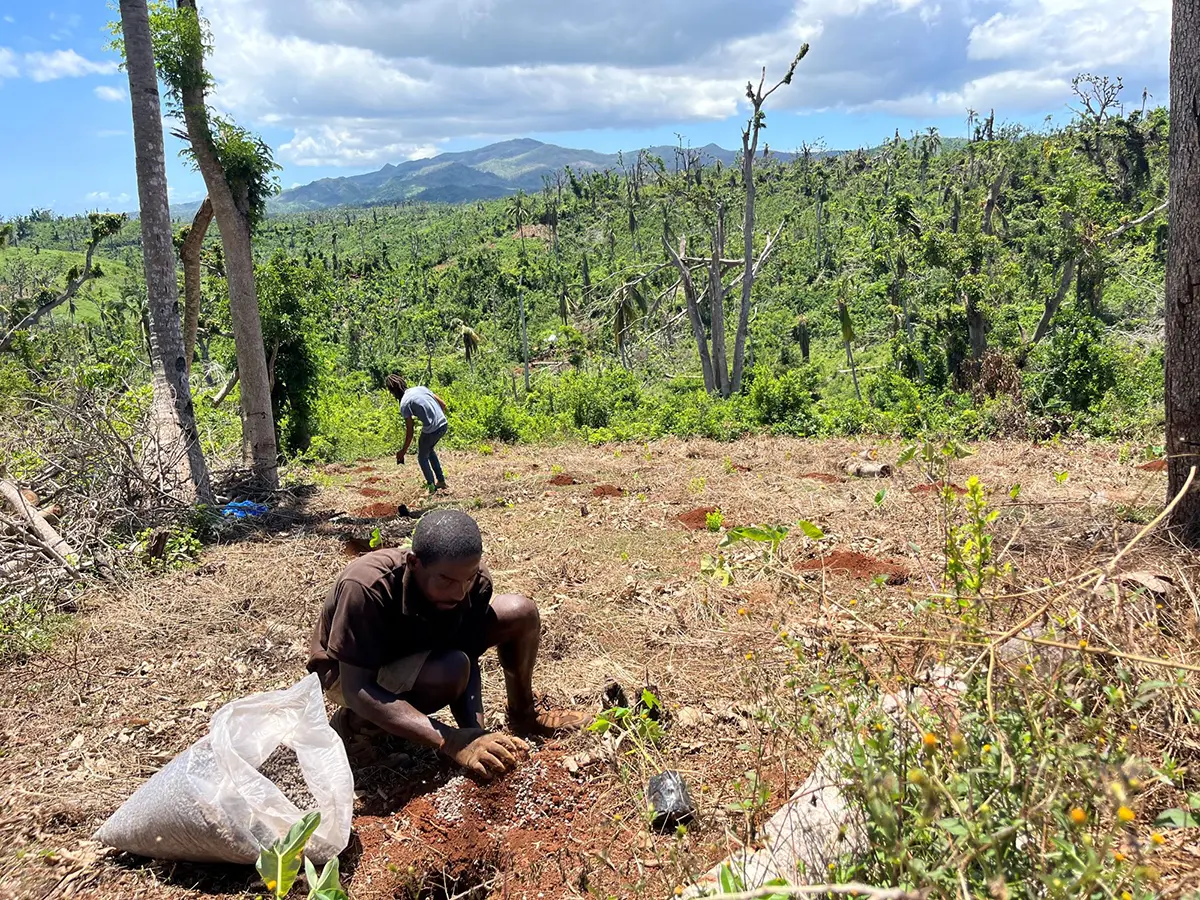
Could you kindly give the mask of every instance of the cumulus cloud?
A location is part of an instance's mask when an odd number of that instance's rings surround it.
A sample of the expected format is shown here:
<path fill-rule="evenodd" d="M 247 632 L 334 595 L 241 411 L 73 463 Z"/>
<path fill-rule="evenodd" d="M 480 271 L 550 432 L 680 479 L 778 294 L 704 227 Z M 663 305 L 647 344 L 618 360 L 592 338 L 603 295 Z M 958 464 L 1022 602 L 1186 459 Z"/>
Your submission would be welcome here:
<path fill-rule="evenodd" d="M 17 77 L 19 73 L 16 55 L 12 50 L 8 48 L 0 47 L 0 80 Z"/>
<path fill-rule="evenodd" d="M 292 133 L 279 148 L 281 159 L 294 164 L 369 166 L 426 154 L 448 140 L 484 140 L 538 133 L 655 126 L 722 120 L 744 111 L 744 83 L 764 65 L 780 74 L 804 40 L 813 45 L 792 86 L 771 101 L 777 110 L 877 110 L 911 116 L 950 115 L 994 107 L 1002 117 L 1060 110 L 1069 98 L 1070 77 L 1084 69 L 1125 76 L 1126 84 L 1159 88 L 1165 83 L 1170 0 L 762 0 L 732 9 L 726 0 L 610 0 L 606 4 L 564 0 L 206 0 L 217 49 L 210 65 L 219 82 L 218 103 L 251 123 Z"/>
<path fill-rule="evenodd" d="M 91 192 L 84 197 L 85 201 L 90 204 L 127 204 L 131 199 L 131 195 L 124 192 L 113 194 L 106 192 Z"/>
<path fill-rule="evenodd" d="M 109 102 L 118 102 L 126 100 L 128 96 L 127 92 L 124 88 L 106 85 L 99 85 L 94 90 L 95 95 L 101 100 Z"/>
<path fill-rule="evenodd" d="M 117 69 L 116 64 L 110 61 L 90 61 L 72 49 L 49 52 L 34 52 L 25 55 L 25 63 L 29 77 L 36 82 L 44 82 L 69 77 L 79 77 L 89 75 L 103 75 L 115 73 Z"/>

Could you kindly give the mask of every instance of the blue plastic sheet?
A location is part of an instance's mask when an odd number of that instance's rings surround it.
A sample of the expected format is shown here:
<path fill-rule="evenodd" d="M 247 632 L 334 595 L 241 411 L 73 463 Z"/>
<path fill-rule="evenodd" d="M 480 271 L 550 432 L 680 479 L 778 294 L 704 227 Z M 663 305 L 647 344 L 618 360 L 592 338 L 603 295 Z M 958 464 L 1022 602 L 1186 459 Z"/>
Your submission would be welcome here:
<path fill-rule="evenodd" d="M 236 501 L 226 504 L 222 509 L 222 516 L 240 519 L 265 515 L 270 510 L 265 504 L 249 501 Z"/>

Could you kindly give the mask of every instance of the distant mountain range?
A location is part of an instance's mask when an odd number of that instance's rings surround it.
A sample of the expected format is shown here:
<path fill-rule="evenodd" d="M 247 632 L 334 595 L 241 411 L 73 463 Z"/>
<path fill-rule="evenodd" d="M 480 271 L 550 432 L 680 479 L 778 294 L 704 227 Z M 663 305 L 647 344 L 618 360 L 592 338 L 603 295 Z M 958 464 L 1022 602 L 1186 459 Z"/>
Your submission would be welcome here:
<path fill-rule="evenodd" d="M 323 179 L 284 191 L 269 202 L 270 213 L 292 213 L 339 206 L 367 206 L 396 204 L 405 201 L 460 203 L 503 197 L 522 191 L 533 192 L 543 189 L 543 176 L 570 167 L 579 173 L 617 169 L 619 155 L 565 148 L 531 139 L 516 139 L 472 150 L 442 154 L 432 158 L 409 161 L 398 165 L 388 164 L 378 171 L 362 175 Z M 735 164 L 738 154 L 711 144 L 697 149 L 705 165 L 719 160 L 724 165 Z M 677 148 L 665 146 L 650 148 L 649 152 L 662 158 L 670 170 L 674 168 Z M 637 152 L 625 156 L 626 166 L 634 161 Z M 175 214 L 187 214 L 182 207 Z"/>

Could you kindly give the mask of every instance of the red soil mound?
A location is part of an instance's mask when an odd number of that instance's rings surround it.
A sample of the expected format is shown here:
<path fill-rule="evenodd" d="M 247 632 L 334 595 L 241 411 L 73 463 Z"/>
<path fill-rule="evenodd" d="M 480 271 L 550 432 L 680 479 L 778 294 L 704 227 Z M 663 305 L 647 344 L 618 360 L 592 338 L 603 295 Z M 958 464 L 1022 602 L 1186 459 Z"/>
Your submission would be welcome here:
<path fill-rule="evenodd" d="M 390 517 L 397 514 L 398 508 L 395 504 L 385 503 L 376 503 L 367 505 L 353 511 L 354 516 L 361 518 L 381 518 Z"/>
<path fill-rule="evenodd" d="M 707 519 L 708 515 L 717 511 L 716 507 L 703 507 L 691 510 L 680 515 L 677 518 L 687 529 L 695 531 L 702 531 L 707 529 Z"/>
<path fill-rule="evenodd" d="M 940 494 L 944 488 L 948 486 L 955 494 L 961 496 L 967 493 L 966 489 L 954 483 L 938 482 L 933 483 L 923 483 L 915 486 L 910 489 L 912 493 L 919 494 L 935 493 Z"/>
<path fill-rule="evenodd" d="M 893 585 L 905 583 L 908 578 L 908 570 L 896 560 L 877 558 L 853 551 L 843 550 L 835 550 L 824 557 L 800 561 L 793 567 L 799 571 L 819 571 L 823 569 L 842 573 L 854 578 L 873 579 L 879 576 L 885 576 L 887 583 Z"/>
<path fill-rule="evenodd" d="M 624 492 L 620 488 L 613 485 L 603 484 L 595 487 L 591 494 L 596 497 L 617 497 L 622 496 Z"/>
<path fill-rule="evenodd" d="M 812 472 L 801 474 L 802 478 L 818 481 L 823 483 L 832 484 L 839 483 L 840 479 L 833 475 L 826 473 Z"/>
<path fill-rule="evenodd" d="M 505 897 L 562 897 L 576 894 L 581 883 L 601 889 L 601 895 L 614 895 L 612 882 L 625 878 L 632 858 L 622 841 L 604 840 L 612 855 L 611 871 L 591 865 L 572 845 L 579 846 L 578 830 L 597 840 L 614 829 L 605 820 L 587 784 L 575 781 L 565 772 L 553 751 L 545 750 L 520 765 L 514 772 L 484 785 L 458 775 L 431 792 L 411 797 L 392 816 L 359 816 L 354 825 L 362 849 L 354 867 L 355 887 L 362 886 L 371 898 L 410 896 L 433 897 L 477 896 L 470 890 L 484 881 L 502 884 Z M 544 865 L 530 864 L 538 860 L 558 860 Z"/>
<path fill-rule="evenodd" d="M 367 484 L 375 484 L 379 483 L 384 480 L 378 476 L 372 476 L 363 480 Z"/>
<path fill-rule="evenodd" d="M 735 471 L 745 473 L 752 471 L 751 467 L 742 464 L 734 463 L 733 462 L 732 467 Z"/>
<path fill-rule="evenodd" d="M 578 484 L 578 481 L 572 476 L 565 473 L 564 473 L 553 476 L 548 483 L 555 486 L 569 486 Z"/>
<path fill-rule="evenodd" d="M 388 496 L 387 492 L 376 488 L 367 487 L 359 489 L 359 491 L 363 496 L 371 498 L 380 498 Z"/>
<path fill-rule="evenodd" d="M 1167 470 L 1167 461 L 1164 459 L 1159 459 L 1138 466 L 1138 470 L 1153 472 L 1163 472 Z"/>
<path fill-rule="evenodd" d="M 354 474 L 365 473 L 369 473 L 377 471 L 373 466 L 361 466 L 352 470 Z"/>

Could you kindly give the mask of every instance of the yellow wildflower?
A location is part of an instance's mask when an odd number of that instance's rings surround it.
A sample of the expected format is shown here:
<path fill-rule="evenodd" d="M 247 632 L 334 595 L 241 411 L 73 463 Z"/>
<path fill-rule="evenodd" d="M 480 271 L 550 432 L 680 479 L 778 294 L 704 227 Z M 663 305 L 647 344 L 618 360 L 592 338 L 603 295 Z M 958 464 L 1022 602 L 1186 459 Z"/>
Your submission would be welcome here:
<path fill-rule="evenodd" d="M 1117 816 L 1120 822 L 1127 823 L 1131 823 L 1136 819 L 1136 815 L 1133 810 L 1126 806 L 1122 806 L 1118 808 Z"/>
<path fill-rule="evenodd" d="M 1070 818 L 1073 824 L 1080 826 L 1084 825 L 1087 821 L 1087 814 L 1085 810 L 1079 807 L 1075 807 L 1070 812 Z"/>

